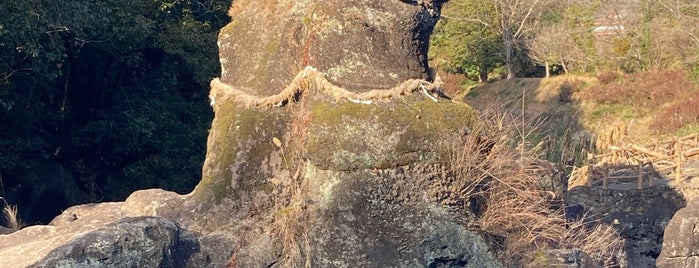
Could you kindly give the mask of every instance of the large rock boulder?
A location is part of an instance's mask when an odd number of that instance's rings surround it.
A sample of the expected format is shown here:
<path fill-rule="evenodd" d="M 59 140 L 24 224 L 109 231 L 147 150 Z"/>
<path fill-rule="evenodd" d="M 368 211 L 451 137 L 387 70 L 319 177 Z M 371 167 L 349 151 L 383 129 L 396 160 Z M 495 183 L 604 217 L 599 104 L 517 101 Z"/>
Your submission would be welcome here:
<path fill-rule="evenodd" d="M 43 266 L 244 267 L 299 267 L 311 265 L 319 267 L 501 267 L 484 238 L 469 226 L 464 206 L 446 207 L 442 205 L 444 188 L 452 179 L 445 169 L 444 139 L 474 134 L 469 129 L 479 121 L 471 106 L 439 97 L 438 89 L 432 81 L 426 59 L 428 36 L 438 18 L 441 1 L 283 0 L 244 1 L 235 1 L 231 11 L 233 21 L 221 31 L 219 40 L 222 75 L 213 81 L 211 94 L 215 117 L 210 131 L 202 180 L 191 194 L 184 195 L 158 190 L 138 191 L 124 202 L 86 205 L 68 209 L 48 226 L 30 227 L 0 238 L 0 258 L 7 267 Z"/>
<path fill-rule="evenodd" d="M 146 217 L 138 217 L 134 218 L 126 218 L 93 231 L 78 236 L 70 242 L 52 250 L 42 261 L 36 263 L 31 267 L 88 267 L 96 264 L 108 266 L 137 267 L 173 267 L 176 263 L 177 252 L 176 247 L 179 240 L 177 227 L 174 222 L 160 218 Z"/>
<path fill-rule="evenodd" d="M 493 267 L 498 265 L 482 238 L 462 225 L 454 224 L 458 218 L 466 218 L 462 211 L 450 212 L 439 205 L 437 181 L 449 179 L 440 167 L 441 138 L 464 134 L 476 120 L 476 113 L 465 104 L 414 94 L 391 99 L 357 103 L 349 99 L 337 99 L 322 92 L 308 89 L 297 103 L 283 107 L 247 107 L 233 95 L 218 94 L 215 103 L 215 117 L 209 140 L 209 153 L 205 162 L 203 178 L 192 195 L 211 213 L 207 220 L 214 226 L 226 226 L 233 222 L 240 223 L 232 233 L 245 238 L 235 259 L 241 266 L 260 265 L 259 260 L 269 260 L 264 265 L 282 260 L 294 266 L 300 266 L 307 260 L 322 267 L 417 267 L 445 265 L 451 263 L 473 267 Z M 267 225 L 259 225 L 266 220 L 272 221 Z"/>
<path fill-rule="evenodd" d="M 221 81 L 242 88 L 246 88 L 254 94 L 265 95 L 275 94 L 289 83 L 305 66 L 310 65 L 325 73 L 330 81 L 340 86 L 360 91 L 378 88 L 390 88 L 410 78 L 432 79 L 427 62 L 428 38 L 439 17 L 442 1 L 436 0 L 417 1 L 399 0 L 376 1 L 372 0 L 317 1 L 307 0 L 259 0 L 254 1 L 235 1 L 230 13 L 234 20 L 221 30 L 219 41 L 222 67 Z"/>
<path fill-rule="evenodd" d="M 3 261 L 2 267 L 203 267 L 222 267 L 226 265 L 231 254 L 233 242 L 219 233 L 214 232 L 202 234 L 193 226 L 203 215 L 195 215 L 191 213 L 194 202 L 188 201 L 188 196 L 157 189 L 136 191 L 124 202 L 115 202 L 83 205 L 71 207 L 52 221 L 49 225 L 28 227 L 8 235 L 0 235 L 0 257 Z"/>
<path fill-rule="evenodd" d="M 695 198 L 690 201 L 686 207 L 679 210 L 672 218 L 667 225 L 663 238 L 662 250 L 656 262 L 658 268 L 682 268 L 699 267 L 699 230 L 696 229 L 699 224 L 699 198 Z"/>
<path fill-rule="evenodd" d="M 584 216 L 594 219 L 599 219 L 603 222 L 616 227 L 624 241 L 624 246 L 621 252 L 616 258 L 621 267 L 654 267 L 663 243 L 663 235 L 668 222 L 676 211 L 685 206 L 686 202 L 681 194 L 671 187 L 663 186 L 652 187 L 652 188 L 624 190 L 606 189 L 587 187 L 575 187 L 568 192 L 568 201 L 581 207 L 588 214 Z"/>

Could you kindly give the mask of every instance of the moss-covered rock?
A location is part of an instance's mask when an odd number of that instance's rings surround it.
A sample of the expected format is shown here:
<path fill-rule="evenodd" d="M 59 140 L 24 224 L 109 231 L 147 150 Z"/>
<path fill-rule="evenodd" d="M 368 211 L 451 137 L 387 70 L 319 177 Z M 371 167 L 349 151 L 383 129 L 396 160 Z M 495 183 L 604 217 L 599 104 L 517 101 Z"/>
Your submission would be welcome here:
<path fill-rule="evenodd" d="M 284 107 L 246 107 L 233 97 L 218 98 L 214 105 L 216 116 L 210 132 L 207 160 L 204 166 L 204 178 L 192 194 L 198 201 L 206 204 L 200 213 L 206 214 L 209 231 L 228 230 L 235 234 L 231 240 L 244 239 L 236 260 L 245 265 L 268 265 L 258 260 L 286 260 L 286 264 L 299 267 L 306 259 L 319 266 L 348 267 L 358 265 L 365 267 L 421 267 L 449 263 L 474 263 L 472 267 L 499 266 L 481 237 L 454 221 L 455 217 L 439 204 L 435 186 L 437 181 L 449 179 L 440 155 L 442 139 L 466 134 L 478 120 L 475 111 L 466 104 L 445 99 L 434 100 L 419 93 L 390 99 L 365 102 L 337 99 L 316 91 L 306 91 L 297 102 Z M 444 237 L 470 237 L 470 242 Z M 260 227 L 260 232 L 253 233 L 242 231 Z M 288 256 L 298 256 L 290 260 Z"/>
<path fill-rule="evenodd" d="M 273 143 L 273 139 L 282 137 L 285 133 L 289 122 L 289 108 L 247 108 L 238 104 L 233 100 L 219 102 L 215 107 L 215 117 L 210 132 L 207 144 L 207 156 L 204 164 L 202 180 L 194 191 L 196 197 L 201 201 L 205 202 L 212 201 L 217 202 L 224 196 L 236 195 L 242 196 L 263 188 L 264 179 L 271 178 L 273 170 L 278 167 L 270 161 L 278 149 Z M 242 178 L 257 178 L 255 180 Z"/>
<path fill-rule="evenodd" d="M 465 133 L 477 116 L 471 107 L 465 104 L 446 101 L 435 102 L 429 99 L 411 96 L 403 99 L 369 104 L 354 103 L 349 101 L 337 103 L 313 103 L 311 109 L 312 121 L 309 127 L 305 145 L 305 153 L 309 159 L 321 168 L 334 170 L 379 169 L 392 168 L 413 163 L 435 160 L 438 142 L 450 133 Z"/>

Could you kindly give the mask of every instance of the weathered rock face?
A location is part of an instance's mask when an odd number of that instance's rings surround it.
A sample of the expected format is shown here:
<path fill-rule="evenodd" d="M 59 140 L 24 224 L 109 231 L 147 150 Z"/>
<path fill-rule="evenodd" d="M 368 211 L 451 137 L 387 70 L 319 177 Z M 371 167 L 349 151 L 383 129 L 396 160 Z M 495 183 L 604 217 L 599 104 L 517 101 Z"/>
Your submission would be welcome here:
<path fill-rule="evenodd" d="M 135 218 L 127 218 L 77 237 L 69 243 L 52 250 L 43 261 L 36 263 L 31 267 L 85 267 L 97 264 L 109 266 L 138 267 L 170 267 L 175 266 L 176 247 L 179 239 L 177 226 L 174 222 L 160 218 L 146 217 L 139 217 Z"/>
<path fill-rule="evenodd" d="M 592 258 L 586 253 L 582 251 L 574 249 L 558 249 L 554 250 L 549 250 L 535 255 L 534 260 L 526 266 L 531 268 L 538 267 L 553 267 L 576 268 L 584 267 L 585 268 L 597 268 L 602 266 L 592 260 Z"/>
<path fill-rule="evenodd" d="M 298 72 L 308 65 L 312 66 L 325 73 L 330 81 L 340 86 L 358 91 L 380 88 L 390 88 L 403 81 L 412 78 L 431 79 L 427 63 L 427 52 L 429 36 L 439 16 L 442 1 L 364 0 L 330 0 L 322 1 L 300 0 L 295 1 L 281 0 L 258 0 L 254 1 L 235 1 L 230 13 L 234 21 L 221 30 L 219 41 L 222 66 L 221 80 L 226 83 L 249 89 L 255 95 L 272 95 L 288 84 Z"/>
<path fill-rule="evenodd" d="M 241 223 L 237 228 L 248 230 L 256 227 L 244 225 L 248 222 L 259 227 L 256 232 L 237 233 L 250 243 L 242 243 L 235 260 L 242 267 L 273 264 L 290 248 L 302 248 L 300 255 L 321 267 L 421 267 L 451 263 L 459 267 L 499 267 L 483 239 L 462 225 L 455 224 L 455 218 L 466 218 L 457 212 L 451 214 L 439 206 L 433 185 L 438 180 L 444 180 L 439 169 L 439 141 L 444 133 L 463 133 L 476 117 L 468 106 L 446 100 L 436 101 L 420 96 L 406 96 L 398 100 L 362 104 L 349 101 L 329 101 L 321 94 L 303 95 L 301 103 L 284 107 L 248 108 L 221 95 L 216 102 L 216 114 L 209 142 L 211 150 L 204 167 L 204 178 L 192 195 L 203 203 L 210 204 L 206 211 L 216 211 L 208 219 L 213 226 L 225 226 L 232 221 Z M 296 237 L 296 242 L 285 246 L 284 235 Z M 292 234 L 278 233 L 279 229 L 294 229 Z M 271 225 L 258 225 L 264 219 L 272 219 Z M 294 262 L 292 266 L 299 266 L 303 263 Z M 273 144 L 276 138 L 280 146 Z"/>
<path fill-rule="evenodd" d="M 696 227 L 699 226 L 699 199 L 695 198 L 690 201 L 687 207 L 680 209 L 672 218 L 667 225 L 663 238 L 662 251 L 656 262 L 658 268 L 680 268 L 699 267 L 699 232 Z"/>
<path fill-rule="evenodd" d="M 14 260 L 10 267 L 57 266 L 230 267 L 301 267 L 309 264 L 319 267 L 502 267 L 481 235 L 468 228 L 466 212 L 463 207 L 442 207 L 440 191 L 451 180 L 444 170 L 445 159 L 441 142 L 446 138 L 466 135 L 477 120 L 475 111 L 467 105 L 431 95 L 429 81 L 420 81 L 408 85 L 400 83 L 408 79 L 430 79 L 426 59 L 427 38 L 439 14 L 440 1 L 309 1 L 235 1 L 232 10 L 233 22 L 222 30 L 219 41 L 223 71 L 220 82 L 228 88 L 211 90 L 215 116 L 210 132 L 202 180 L 191 194 L 180 195 L 160 190 L 137 191 L 124 202 L 79 206 L 67 210 L 48 226 L 31 227 L 0 238 L 0 260 Z M 250 99 L 274 94 L 291 84 L 297 87 L 287 99 L 274 105 L 251 105 Z M 296 73 L 316 72 L 305 65 L 311 65 L 325 74 L 320 76 L 329 86 Z M 382 90 L 400 85 L 402 90 Z"/>
<path fill-rule="evenodd" d="M 49 225 L 28 227 L 14 233 L 0 236 L 0 257 L 3 261 L 2 267 L 221 267 L 225 266 L 232 252 L 233 243 L 227 236 L 214 232 L 204 234 L 191 225 L 204 215 L 192 215 L 194 202 L 188 201 L 188 197 L 157 189 L 134 192 L 125 202 L 90 204 L 71 207 L 52 221 Z"/>
<path fill-rule="evenodd" d="M 583 207 L 590 217 L 600 219 L 604 222 L 615 225 L 626 243 L 617 261 L 624 267 L 654 267 L 663 243 L 663 235 L 666 225 L 676 211 L 685 206 L 685 201 L 683 196 L 672 188 L 664 186 L 653 187 L 640 190 L 619 190 L 582 187 L 577 187 L 568 192 L 568 201 Z"/>

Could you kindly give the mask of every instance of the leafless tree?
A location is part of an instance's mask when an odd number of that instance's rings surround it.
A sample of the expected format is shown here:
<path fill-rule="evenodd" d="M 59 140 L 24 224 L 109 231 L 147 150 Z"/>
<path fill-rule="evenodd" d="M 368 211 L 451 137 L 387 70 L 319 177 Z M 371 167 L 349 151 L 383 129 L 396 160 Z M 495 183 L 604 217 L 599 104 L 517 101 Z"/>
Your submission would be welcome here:
<path fill-rule="evenodd" d="M 571 34 L 571 30 L 561 23 L 551 25 L 542 27 L 538 32 L 535 37 L 529 40 L 527 44 L 529 55 L 532 59 L 546 67 L 546 77 L 550 77 L 550 64 L 560 64 L 566 74 L 577 66 L 584 65 L 586 61 L 584 53 L 576 44 Z"/>
<path fill-rule="evenodd" d="M 500 14 L 499 32 L 501 33 L 503 39 L 505 51 L 504 54 L 504 59 L 508 74 L 507 79 L 516 77 L 514 66 L 517 48 L 525 43 L 527 38 L 533 36 L 534 31 L 537 29 L 540 22 L 540 18 L 548 4 L 552 2 L 549 0 L 494 0 Z"/>

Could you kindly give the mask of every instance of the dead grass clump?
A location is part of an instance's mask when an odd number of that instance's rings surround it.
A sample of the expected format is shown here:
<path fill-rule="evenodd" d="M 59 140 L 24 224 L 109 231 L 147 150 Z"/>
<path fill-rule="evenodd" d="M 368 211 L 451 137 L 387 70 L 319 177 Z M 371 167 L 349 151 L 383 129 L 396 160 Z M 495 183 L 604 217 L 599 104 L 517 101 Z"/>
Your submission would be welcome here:
<path fill-rule="evenodd" d="M 311 191 L 309 181 L 303 176 L 302 171 L 306 163 L 295 155 L 294 168 L 289 168 L 289 163 L 284 152 L 284 147 L 279 139 L 275 137 L 273 140 L 274 144 L 281 150 L 283 160 L 289 171 L 289 178 L 274 179 L 273 183 L 275 184 L 275 200 L 272 227 L 272 232 L 282 249 L 282 267 L 311 267 L 310 242 L 308 235 L 308 227 L 311 220 L 311 216 L 308 207 L 309 194 Z"/>
<path fill-rule="evenodd" d="M 305 176 L 304 172 L 307 163 L 300 154 L 306 131 L 311 119 L 306 103 L 302 101 L 291 105 L 300 105 L 295 113 L 295 117 L 289 126 L 288 136 L 283 137 L 283 140 L 277 137 L 272 137 L 271 143 L 279 149 L 279 162 L 280 167 L 279 175 L 269 180 L 274 187 L 271 194 L 274 203 L 271 209 L 270 218 L 265 221 L 266 225 L 274 240 L 274 247 L 268 250 L 280 250 L 278 267 L 311 267 L 311 247 L 308 233 L 315 220 L 313 206 L 309 204 L 313 190 L 311 186 L 312 182 Z M 227 267 L 238 267 L 238 248 L 229 260 Z"/>
<path fill-rule="evenodd" d="M 566 218 L 563 209 L 557 209 L 563 201 L 547 190 L 540 188 L 540 179 L 536 171 L 538 153 L 534 146 L 523 145 L 524 136 L 536 129 L 535 121 L 528 122 L 503 113 L 486 116 L 484 127 L 459 140 L 462 146 L 454 146 L 451 155 L 451 169 L 458 181 L 466 183 L 460 190 L 463 200 L 476 199 L 484 201 L 478 207 L 476 213 L 479 226 L 496 241 L 502 250 L 503 257 L 512 264 L 518 265 L 530 263 L 536 253 L 551 249 L 579 249 L 588 253 L 600 263 L 615 255 L 619 248 L 619 235 L 613 227 L 595 222 L 569 222 Z"/>
<path fill-rule="evenodd" d="M 586 166 L 578 167 L 574 168 L 571 172 L 569 176 L 568 184 L 568 188 L 566 189 L 570 190 L 576 187 L 586 186 L 588 184 L 589 176 L 589 169 L 587 165 Z M 592 163 L 588 163 L 589 166 Z"/>
<path fill-rule="evenodd" d="M 637 73 L 623 76 L 616 81 L 591 87 L 584 94 L 585 99 L 593 101 L 602 104 L 642 105 L 643 107 L 654 108 L 683 96 L 687 95 L 689 91 L 695 87 L 684 72 L 678 71 L 653 71 L 649 72 Z"/>
<path fill-rule="evenodd" d="M 618 73 L 610 71 L 606 71 L 606 72 L 599 73 L 597 76 L 599 82 L 606 85 L 614 81 L 619 77 Z"/>
<path fill-rule="evenodd" d="M 282 267 L 311 267 L 311 251 L 310 240 L 308 236 L 309 227 L 314 220 L 308 204 L 311 191 L 311 182 L 302 173 L 307 164 L 298 153 L 304 141 L 306 130 L 310 121 L 310 115 L 306 107 L 306 102 L 301 102 L 299 109 L 290 125 L 288 141 L 284 144 L 279 138 L 273 137 L 272 143 L 279 148 L 286 169 L 289 173 L 289 178 L 275 178 L 272 182 L 274 186 L 274 212 L 271 227 L 274 237 L 281 247 L 282 251 L 281 260 Z M 287 155 L 286 150 L 297 153 Z"/>
<path fill-rule="evenodd" d="M 454 73 L 444 72 L 445 73 L 440 73 L 440 77 L 443 81 L 442 88 L 443 92 L 448 96 L 452 97 L 456 96 L 463 91 L 462 85 L 467 78 L 462 74 L 458 74 Z"/>
<path fill-rule="evenodd" d="M 273 232 L 279 242 L 282 246 L 282 267 L 311 267 L 310 242 L 308 235 L 308 223 L 310 217 L 306 208 L 307 204 L 307 194 L 310 190 L 307 184 L 303 183 L 304 179 L 296 178 L 296 182 L 286 189 L 282 191 L 282 196 L 287 196 L 289 200 L 278 200 L 275 205 L 276 214 L 274 215 L 273 226 Z"/>
<path fill-rule="evenodd" d="M 602 224 L 595 224 L 591 222 L 585 222 L 584 217 L 582 219 L 569 223 L 568 227 L 562 237 L 559 243 L 565 245 L 569 248 L 575 248 L 587 253 L 594 259 L 602 262 L 605 267 L 610 266 L 614 266 L 614 259 L 623 246 L 623 242 L 616 228 L 610 225 Z"/>
<path fill-rule="evenodd" d="M 3 209 L 3 213 L 5 225 L 5 227 L 10 229 L 13 231 L 17 231 L 21 229 L 22 225 L 22 224 L 18 217 L 18 211 L 16 206 L 12 205 L 6 205 Z"/>
<path fill-rule="evenodd" d="M 681 102 L 674 105 L 665 107 L 659 111 L 652 125 L 653 128 L 659 130 L 664 130 L 673 132 L 685 126 L 692 124 L 699 124 L 699 97 L 691 97 Z"/>

